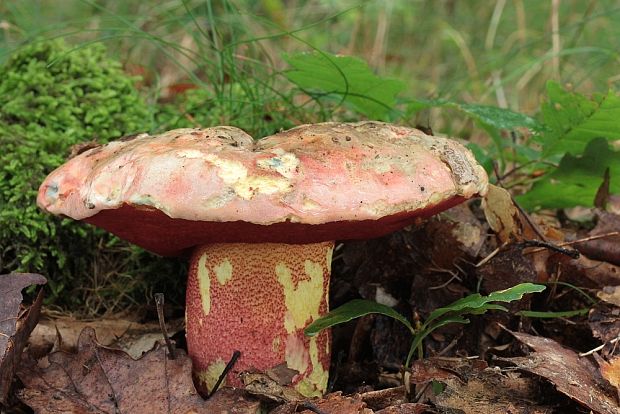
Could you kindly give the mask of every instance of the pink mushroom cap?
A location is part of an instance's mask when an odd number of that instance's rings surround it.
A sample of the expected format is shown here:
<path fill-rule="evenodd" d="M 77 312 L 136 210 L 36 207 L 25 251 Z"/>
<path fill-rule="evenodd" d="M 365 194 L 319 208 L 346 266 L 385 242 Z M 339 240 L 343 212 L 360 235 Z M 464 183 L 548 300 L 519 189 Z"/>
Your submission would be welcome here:
<path fill-rule="evenodd" d="M 37 202 L 45 211 L 94 224 L 148 250 L 163 255 L 179 255 L 198 245 L 227 242 L 304 244 L 331 240 L 362 239 L 381 236 L 414 222 L 418 218 L 432 215 L 474 196 L 485 194 L 488 182 L 486 173 L 466 148 L 455 140 L 427 135 L 416 129 L 369 121 L 356 123 L 326 123 L 300 126 L 256 141 L 242 130 L 228 126 L 199 129 L 177 129 L 157 135 L 140 134 L 130 139 L 114 141 L 81 153 L 50 174 L 40 187 Z"/>

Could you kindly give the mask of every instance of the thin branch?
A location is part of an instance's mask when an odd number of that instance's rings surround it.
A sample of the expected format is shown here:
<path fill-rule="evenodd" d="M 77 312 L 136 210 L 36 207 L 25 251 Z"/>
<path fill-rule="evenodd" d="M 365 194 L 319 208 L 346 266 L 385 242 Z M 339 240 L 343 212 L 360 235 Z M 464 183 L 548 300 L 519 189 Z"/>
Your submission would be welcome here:
<path fill-rule="evenodd" d="M 218 389 L 228 373 L 234 366 L 236 362 L 241 355 L 241 351 L 235 350 L 230 360 L 219 377 L 212 390 L 211 389 L 207 398 L 207 399 L 211 398 Z"/>
<path fill-rule="evenodd" d="M 157 313 L 161 332 L 162 332 L 168 351 L 170 359 L 174 360 L 176 356 L 175 353 L 174 347 L 169 337 L 165 323 L 163 308 L 164 304 L 164 293 L 156 293 L 154 296 L 157 309 Z"/>

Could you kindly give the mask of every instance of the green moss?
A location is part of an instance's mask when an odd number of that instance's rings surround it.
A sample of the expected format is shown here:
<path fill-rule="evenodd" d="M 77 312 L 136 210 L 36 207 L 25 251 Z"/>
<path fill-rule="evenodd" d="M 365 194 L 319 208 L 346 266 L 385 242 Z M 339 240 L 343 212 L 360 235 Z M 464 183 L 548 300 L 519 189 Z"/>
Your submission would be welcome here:
<path fill-rule="evenodd" d="M 134 87 L 135 79 L 126 75 L 118 62 L 108 58 L 104 46 L 99 44 L 70 50 L 62 41 L 35 41 L 19 50 L 0 68 L 0 188 L 0 272 L 17 271 L 35 271 L 48 276 L 52 293 L 50 300 L 62 306 L 75 306 L 90 301 L 89 311 L 100 312 L 135 301 L 143 301 L 154 278 L 176 270 L 176 263 L 156 258 L 105 233 L 75 222 L 45 214 L 39 210 L 35 203 L 38 186 L 49 172 L 64 162 L 73 144 L 94 139 L 101 143 L 123 135 L 150 129 L 150 111 Z"/>

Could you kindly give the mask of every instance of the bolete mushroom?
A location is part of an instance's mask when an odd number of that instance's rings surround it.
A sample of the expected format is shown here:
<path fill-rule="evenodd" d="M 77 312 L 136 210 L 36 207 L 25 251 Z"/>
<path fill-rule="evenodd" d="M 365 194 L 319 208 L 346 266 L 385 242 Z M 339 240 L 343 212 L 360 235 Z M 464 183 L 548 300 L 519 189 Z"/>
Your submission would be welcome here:
<path fill-rule="evenodd" d="M 154 136 L 144 134 L 85 151 L 51 173 L 39 189 L 38 203 L 44 210 L 94 224 L 161 256 L 191 253 L 186 309 L 188 349 L 198 378 L 210 389 L 235 349 L 242 354 L 227 380 L 230 385 L 240 385 L 236 373 L 252 368 L 263 370 L 283 363 L 300 373 L 293 379 L 299 392 L 308 396 L 321 394 L 326 388 L 330 355 L 330 339 L 327 331 L 313 338 L 304 337 L 303 328 L 328 311 L 328 286 L 334 240 L 363 239 L 384 235 L 487 191 L 487 176 L 469 151 L 456 141 L 427 135 L 415 129 L 376 122 L 307 124 L 257 141 L 236 127 L 178 129 Z"/>

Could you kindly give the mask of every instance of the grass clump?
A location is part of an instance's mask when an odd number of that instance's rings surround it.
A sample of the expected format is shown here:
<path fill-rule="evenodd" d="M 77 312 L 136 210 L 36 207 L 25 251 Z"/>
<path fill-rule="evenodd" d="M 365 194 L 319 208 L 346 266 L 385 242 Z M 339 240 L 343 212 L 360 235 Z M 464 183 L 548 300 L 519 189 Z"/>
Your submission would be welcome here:
<path fill-rule="evenodd" d="M 107 57 L 104 46 L 99 44 L 72 50 L 62 40 L 34 41 L 18 50 L 0 69 L 0 205 L 0 272 L 17 271 L 39 272 L 48 276 L 52 294 L 50 299 L 60 305 L 83 304 L 83 298 L 95 294 L 96 299 L 89 309 L 99 313 L 143 296 L 147 289 L 140 283 L 158 263 L 148 255 L 101 231 L 41 212 L 35 203 L 38 186 L 49 172 L 64 162 L 74 144 L 94 139 L 102 143 L 122 135 L 150 129 L 150 110 L 134 88 L 135 80 L 124 73 L 119 63 Z M 117 265 L 119 261 L 124 261 L 122 268 Z M 112 297 L 107 297 L 109 292 L 114 292 Z"/>
<path fill-rule="evenodd" d="M 217 125 L 232 125 L 242 129 L 257 139 L 274 133 L 281 129 L 288 129 L 295 125 L 294 118 L 290 116 L 296 108 L 284 107 L 286 102 L 278 97 L 271 89 L 262 85 L 256 85 L 249 81 L 235 82 L 226 84 L 218 91 L 203 85 L 199 86 L 194 85 L 189 89 L 174 96 L 170 102 L 160 105 L 155 117 L 158 130 L 163 131 L 178 128 L 201 127 Z"/>

